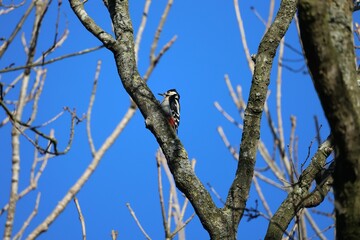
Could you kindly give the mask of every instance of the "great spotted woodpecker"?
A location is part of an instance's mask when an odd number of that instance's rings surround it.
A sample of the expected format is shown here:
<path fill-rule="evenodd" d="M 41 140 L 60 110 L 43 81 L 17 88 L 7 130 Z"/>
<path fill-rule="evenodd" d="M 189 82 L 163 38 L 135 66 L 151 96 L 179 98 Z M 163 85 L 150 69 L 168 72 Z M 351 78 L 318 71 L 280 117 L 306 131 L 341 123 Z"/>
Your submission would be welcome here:
<path fill-rule="evenodd" d="M 164 97 L 161 103 L 162 108 L 166 115 L 167 115 L 170 124 L 176 132 L 177 132 L 179 124 L 180 124 L 180 96 L 176 90 L 177 89 L 171 89 L 162 94 L 158 94 Z"/>

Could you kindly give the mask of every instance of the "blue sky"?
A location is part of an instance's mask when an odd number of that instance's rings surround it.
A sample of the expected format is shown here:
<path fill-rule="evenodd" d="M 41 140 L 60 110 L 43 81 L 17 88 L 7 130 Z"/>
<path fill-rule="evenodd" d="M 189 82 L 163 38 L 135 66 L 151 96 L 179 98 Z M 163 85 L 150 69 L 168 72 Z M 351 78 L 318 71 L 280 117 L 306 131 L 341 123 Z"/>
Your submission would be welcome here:
<path fill-rule="evenodd" d="M 181 122 L 178 134 L 190 157 L 197 160 L 196 173 L 204 184 L 209 182 L 225 199 L 237 166 L 215 129 L 221 125 L 233 146 L 238 149 L 242 132 L 225 119 L 213 106 L 216 100 L 237 120 L 241 120 L 225 86 L 224 75 L 228 74 L 234 85 L 241 84 L 246 101 L 248 95 L 251 78 L 242 47 L 232 1 L 175 1 L 162 33 L 159 46 L 166 44 L 174 35 L 178 36 L 177 41 L 163 57 L 149 80 L 149 86 L 156 94 L 175 87 L 181 95 Z M 99 166 L 81 191 L 78 196 L 86 223 L 88 240 L 110 238 L 111 229 L 119 230 L 119 239 L 144 239 L 126 207 L 129 201 L 147 233 L 154 239 L 164 238 L 157 187 L 157 175 L 155 155 L 158 146 L 154 138 L 146 128 L 142 115 L 138 112 L 105 156 Z M 98 90 L 92 116 L 92 132 L 96 148 L 100 146 L 122 117 L 129 105 L 129 99 L 120 82 L 112 55 L 108 50 L 103 49 L 96 52 L 48 65 L 48 72 L 44 90 L 39 103 L 40 112 L 34 124 L 41 124 L 57 114 L 65 106 L 76 108 L 78 115 L 86 113 L 97 61 L 102 61 Z M 315 136 L 313 116 L 317 115 L 322 126 L 321 133 L 324 139 L 329 132 L 321 107 L 308 75 L 283 69 L 282 100 L 285 137 L 287 144 L 290 132 L 290 116 L 295 115 L 297 119 L 297 134 L 299 141 L 299 162 L 304 161 L 308 152 L 308 146 Z M 26 233 L 30 231 L 46 217 L 82 173 L 92 159 L 86 136 L 85 121 L 76 127 L 74 143 L 69 154 L 51 160 L 39 183 L 38 190 L 42 193 L 39 212 Z M 64 45 L 49 58 L 55 57 L 101 44 L 79 22 L 65 0 L 61 9 L 60 34 L 68 26 L 71 34 Z M 262 16 L 267 17 L 269 3 L 265 1 L 241 1 L 240 5 L 250 52 L 255 54 L 265 28 L 249 7 L 254 6 Z M 63 213 L 39 239 L 79 239 L 82 235 L 75 205 L 71 202 Z M 139 72 L 144 75 L 148 65 L 150 45 L 166 1 L 159 0 L 152 3 L 139 54 Z M 2 187 L 0 207 L 7 202 L 9 192 L 10 148 L 10 126 L 0 128 L 1 163 L 0 176 Z M 245 217 L 239 226 L 239 239 L 263 239 L 268 221 L 260 217 L 247 223 Z M 57 5 L 52 3 L 41 34 L 37 57 L 51 45 L 54 34 Z M 32 145 L 22 137 L 20 190 L 27 186 L 33 154 Z M 90 15 L 107 31 L 112 31 L 109 16 L 101 1 L 88 1 L 85 6 Z M 0 62 L 0 69 L 10 64 L 23 65 L 25 55 L 18 36 Z M 15 233 L 33 208 L 36 193 L 31 193 L 18 203 L 15 222 Z M 54 128 L 61 148 L 67 144 L 69 118 L 65 116 L 43 130 Z M 1 36 L 8 36 L 24 10 L 20 9 L 0 18 Z M 187 239 L 209 239 L 196 216 L 186 229 Z M 261 183 L 274 213 L 285 196 L 284 192 L 276 190 Z M 144 1 L 129 1 L 135 33 L 140 23 Z M 271 75 L 269 106 L 275 120 L 275 90 L 276 68 Z M 285 40 L 296 49 L 301 50 L 294 23 L 292 23 Z M 264 117 L 261 137 L 272 150 L 271 135 Z M 302 57 L 285 47 L 285 59 L 298 60 Z M 10 83 L 19 72 L 2 74 L 1 82 Z M 248 207 L 253 207 L 258 196 L 252 187 Z M 300 60 L 285 63 L 296 69 L 304 66 L 305 62 Z M 321 229 L 329 225 L 326 217 L 317 217 Z M 265 167 L 264 161 L 259 156 L 256 167 Z M 29 29 L 33 20 L 33 15 L 27 22 L 23 30 Z M 0 230 L 4 228 L 5 216 L 0 217 Z M 16 89 L 6 97 L 13 99 L 17 94 Z M 190 206 L 186 215 L 191 216 L 193 211 Z M 331 211 L 331 205 L 326 205 L 324 209 Z M 217 205 L 221 206 L 220 202 L 213 196 Z M 317 149 L 314 143 L 311 154 Z M 29 39 L 30 34 L 27 30 L 25 36 Z M 6 115 L 0 112 L 1 119 Z M 259 210 L 264 211 L 260 203 Z M 279 4 L 276 0 L 276 10 Z"/>

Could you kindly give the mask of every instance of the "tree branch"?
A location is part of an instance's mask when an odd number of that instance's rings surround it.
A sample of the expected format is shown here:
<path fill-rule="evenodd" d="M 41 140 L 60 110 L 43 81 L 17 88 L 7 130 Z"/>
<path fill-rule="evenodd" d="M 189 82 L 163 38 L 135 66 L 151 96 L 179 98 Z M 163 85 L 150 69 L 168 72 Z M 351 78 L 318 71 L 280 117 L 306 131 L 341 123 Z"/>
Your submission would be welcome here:
<path fill-rule="evenodd" d="M 333 140 L 330 136 L 328 139 L 320 145 L 319 149 L 313 157 L 311 162 L 307 168 L 303 171 L 299 178 L 299 181 L 293 186 L 293 190 L 289 193 L 287 197 L 282 203 L 272 218 L 269 224 L 265 239 L 269 240 L 276 239 L 281 239 L 282 235 L 283 235 L 292 219 L 296 216 L 297 212 L 303 207 L 302 202 L 306 200 L 309 196 L 308 191 L 318 172 L 322 170 L 326 160 L 333 150 Z"/>
<path fill-rule="evenodd" d="M 138 73 L 134 53 L 134 46 L 133 31 L 128 9 L 128 1 L 113 0 L 109 2 L 109 10 L 113 24 L 116 38 L 118 42 L 112 50 L 114 54 L 118 70 L 123 86 L 139 108 L 145 120 L 148 129 L 153 133 L 162 149 L 175 180 L 177 186 L 186 196 L 192 204 L 203 225 L 209 232 L 211 236 L 220 236 L 221 233 L 219 225 L 225 226 L 227 225 L 225 220 L 216 207 L 205 187 L 196 176 L 193 171 L 185 149 L 173 130 L 168 123 L 164 116 L 159 103 Z"/>
<path fill-rule="evenodd" d="M 254 171 L 256 154 L 260 136 L 260 122 L 263 111 L 270 79 L 270 72 L 275 54 L 281 40 L 288 28 L 293 18 L 296 11 L 296 0 L 283 0 L 274 22 L 264 36 L 260 44 L 256 58 L 256 63 L 247 107 L 245 111 L 244 126 L 240 148 L 239 159 L 238 165 L 235 178 L 229 191 L 224 212 L 231 212 L 231 216 L 232 222 L 231 231 L 236 232 L 238 224 L 243 214 L 248 196 Z"/>

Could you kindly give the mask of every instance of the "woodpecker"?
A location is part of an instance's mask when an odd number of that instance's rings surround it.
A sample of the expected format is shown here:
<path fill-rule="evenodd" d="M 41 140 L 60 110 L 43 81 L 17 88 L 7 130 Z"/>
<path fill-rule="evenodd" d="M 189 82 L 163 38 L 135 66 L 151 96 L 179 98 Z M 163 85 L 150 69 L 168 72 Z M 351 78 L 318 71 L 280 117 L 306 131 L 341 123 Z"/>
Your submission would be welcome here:
<path fill-rule="evenodd" d="M 164 93 L 160 93 L 158 94 L 164 97 L 161 103 L 162 108 L 169 120 L 170 125 L 171 125 L 176 132 L 177 132 L 179 124 L 180 124 L 180 96 L 176 90 L 177 89 L 170 89 Z"/>

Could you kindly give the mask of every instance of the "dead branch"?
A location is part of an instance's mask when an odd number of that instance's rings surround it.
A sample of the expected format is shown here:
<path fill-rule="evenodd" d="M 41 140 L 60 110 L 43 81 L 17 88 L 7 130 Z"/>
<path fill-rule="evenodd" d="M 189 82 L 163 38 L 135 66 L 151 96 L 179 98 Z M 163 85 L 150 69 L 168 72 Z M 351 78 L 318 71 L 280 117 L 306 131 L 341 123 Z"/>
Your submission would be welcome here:
<path fill-rule="evenodd" d="M 17 240 L 21 238 L 24 232 L 29 225 L 33 218 L 37 215 L 38 211 L 38 209 L 40 201 L 40 195 L 41 197 L 40 191 L 37 196 L 34 208 L 32 212 L 27 219 L 23 224 L 21 228 L 17 234 L 16 233 L 13 239 Z"/>
<path fill-rule="evenodd" d="M 79 202 L 77 198 L 78 197 L 74 197 L 74 202 L 76 206 L 78 212 L 79 218 L 81 225 L 83 240 L 86 240 L 86 231 L 85 220 L 83 216 Z"/>
<path fill-rule="evenodd" d="M 146 239 L 151 240 L 151 239 L 147 233 L 145 231 L 141 225 L 139 221 L 136 216 L 136 215 L 132 208 L 131 209 L 130 203 L 126 203 L 127 208 L 128 208 L 130 213 L 135 221 L 137 225 L 145 237 Z"/>

